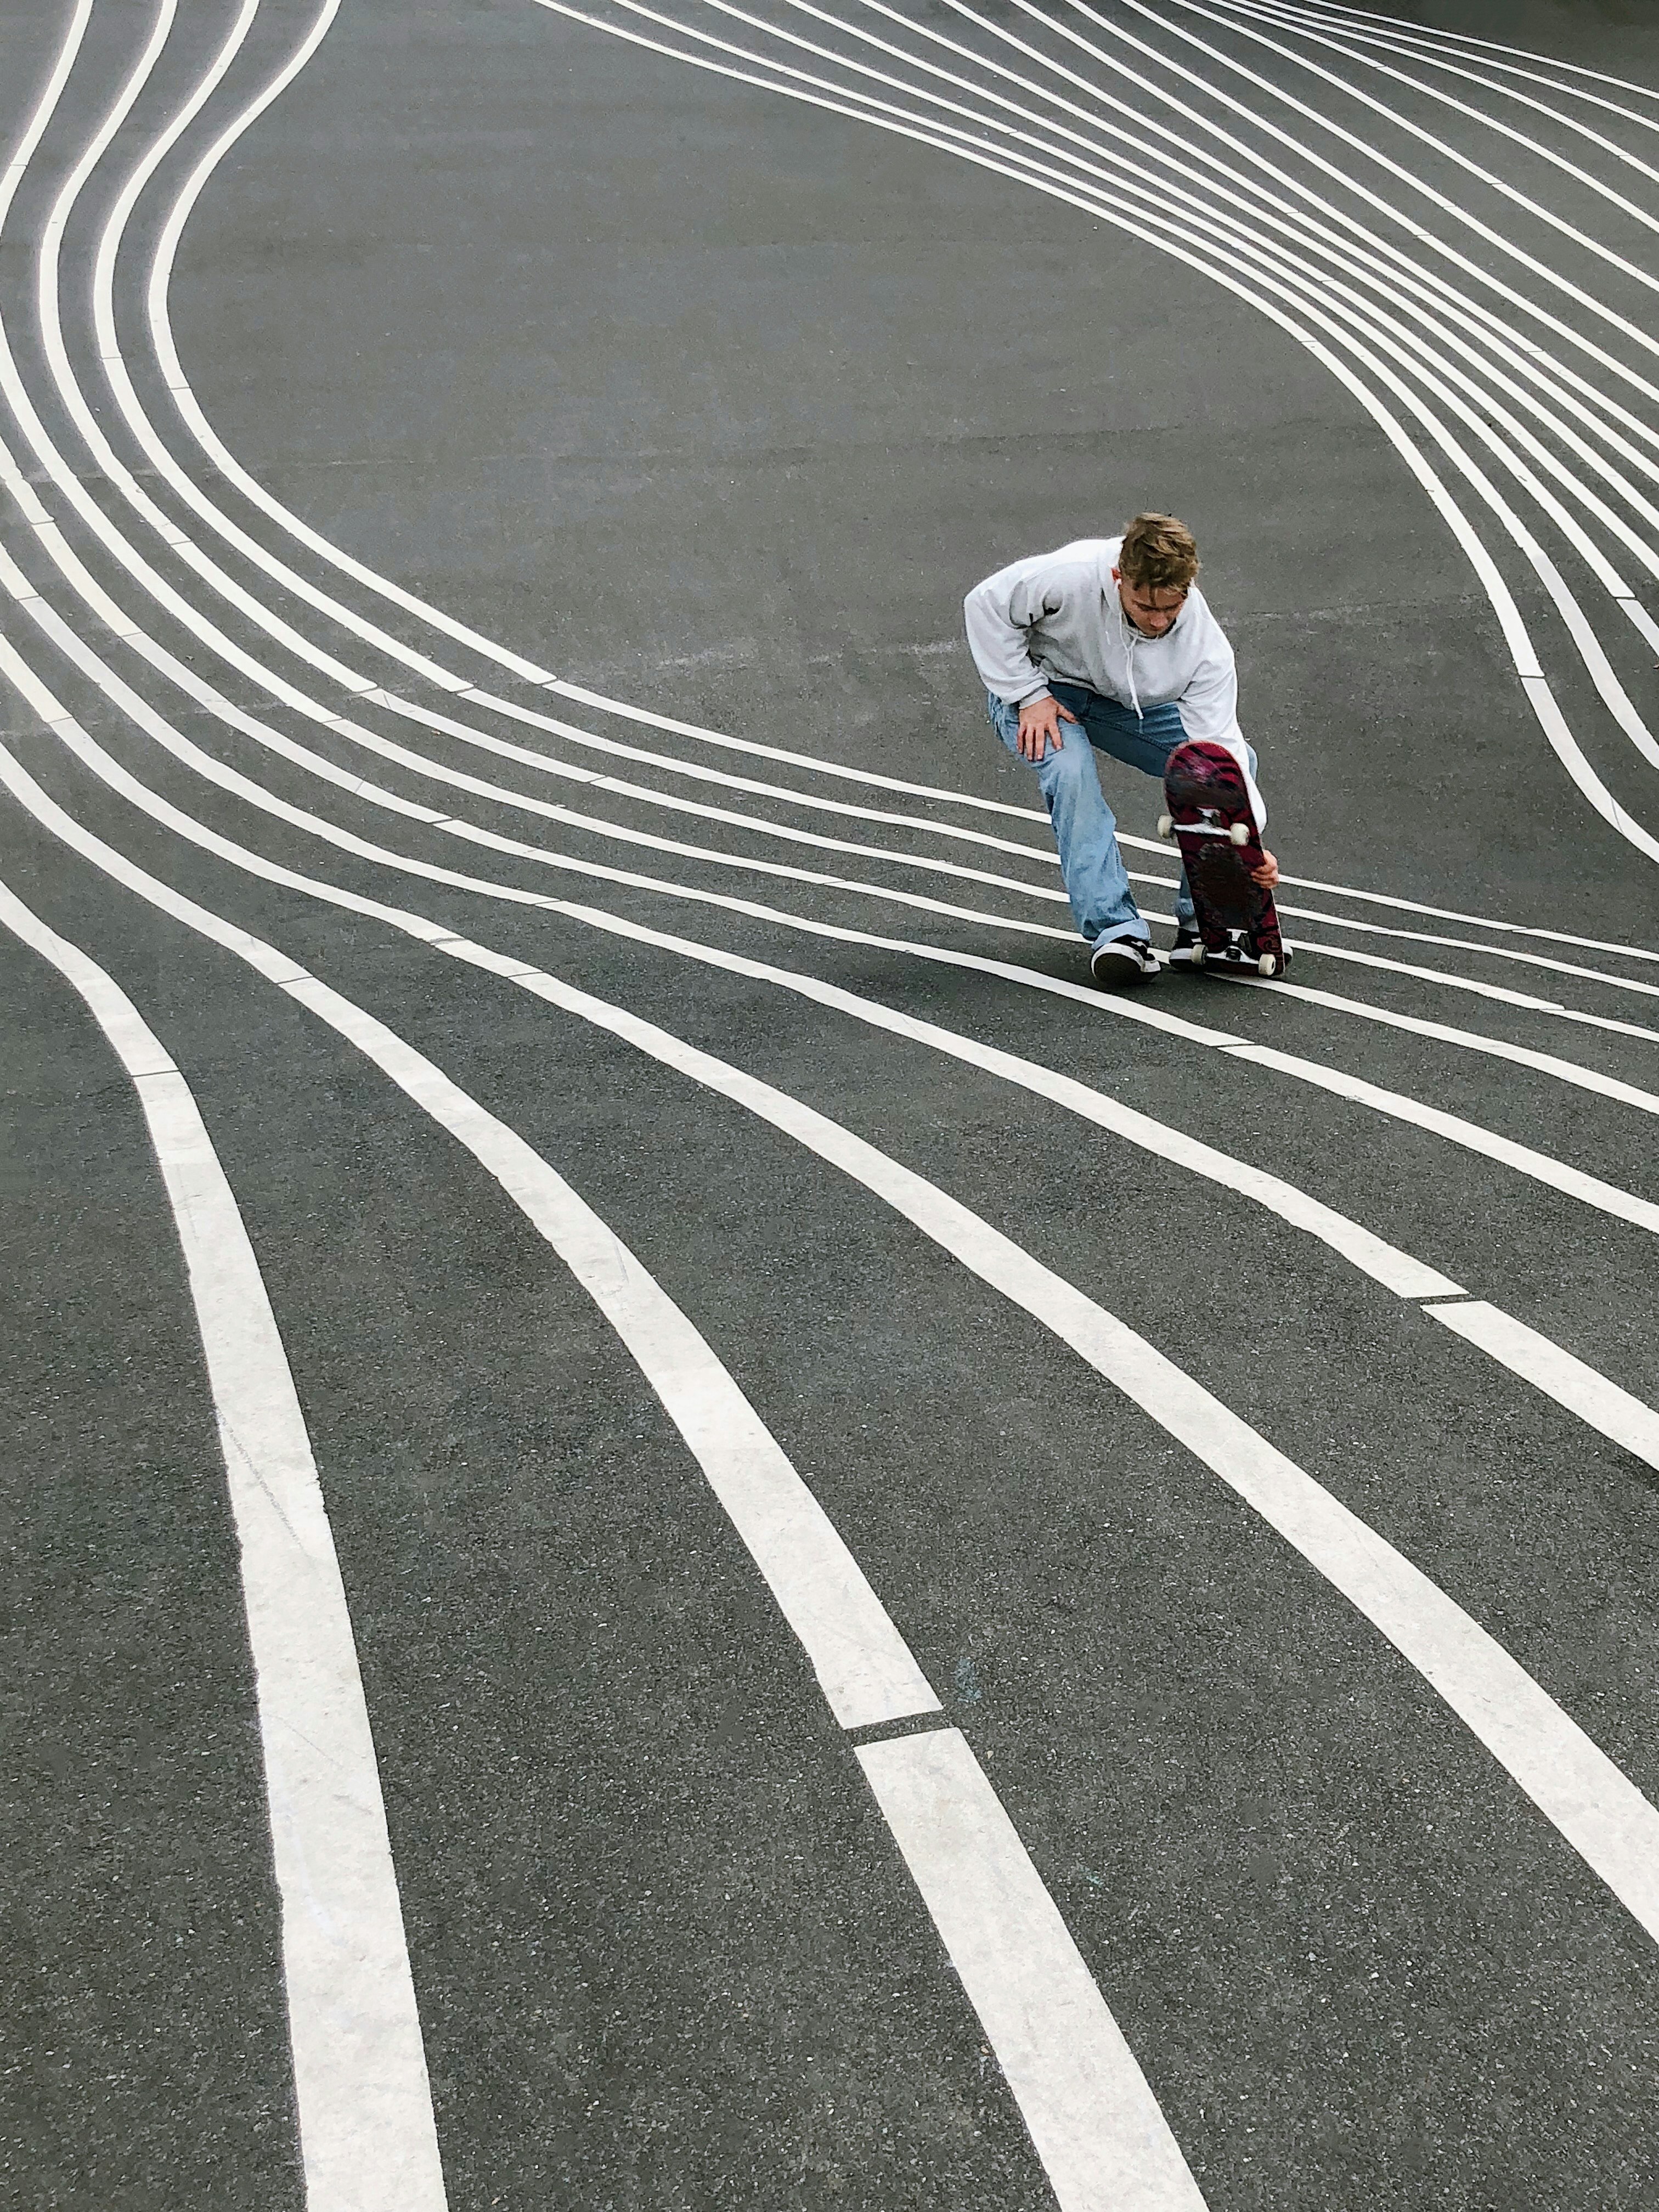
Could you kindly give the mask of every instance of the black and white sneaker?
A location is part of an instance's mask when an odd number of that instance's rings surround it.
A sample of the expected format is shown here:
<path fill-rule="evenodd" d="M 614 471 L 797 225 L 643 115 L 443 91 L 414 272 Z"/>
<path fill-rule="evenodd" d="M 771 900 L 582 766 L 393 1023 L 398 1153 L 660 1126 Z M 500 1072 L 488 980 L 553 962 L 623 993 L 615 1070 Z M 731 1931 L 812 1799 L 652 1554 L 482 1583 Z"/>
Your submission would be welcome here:
<path fill-rule="evenodd" d="M 1112 989 L 1133 987 L 1155 981 L 1160 971 L 1159 957 L 1147 942 L 1131 939 L 1121 939 L 1097 945 L 1091 957 L 1091 978 L 1101 988 Z"/>
<path fill-rule="evenodd" d="M 1194 927 L 1183 921 L 1178 921 L 1174 944 L 1168 957 L 1170 963 L 1188 966 L 1200 963 L 1194 962 L 1194 950 L 1202 945 L 1201 937 Z"/>

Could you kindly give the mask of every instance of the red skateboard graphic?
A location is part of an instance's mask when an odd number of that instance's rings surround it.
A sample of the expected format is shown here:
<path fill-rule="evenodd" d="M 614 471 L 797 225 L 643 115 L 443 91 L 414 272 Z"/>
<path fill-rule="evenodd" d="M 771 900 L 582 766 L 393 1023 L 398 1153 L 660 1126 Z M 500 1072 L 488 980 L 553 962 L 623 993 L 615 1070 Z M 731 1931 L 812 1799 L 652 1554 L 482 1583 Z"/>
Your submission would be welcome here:
<path fill-rule="evenodd" d="M 1200 940 L 1191 950 L 1190 964 L 1238 968 L 1268 977 L 1282 974 L 1290 963 L 1272 893 L 1252 880 L 1250 872 L 1264 861 L 1243 770 L 1227 749 L 1208 741 L 1188 741 L 1173 750 L 1166 763 L 1164 781 L 1168 812 L 1158 820 L 1158 836 L 1180 848 L 1194 905 Z"/>

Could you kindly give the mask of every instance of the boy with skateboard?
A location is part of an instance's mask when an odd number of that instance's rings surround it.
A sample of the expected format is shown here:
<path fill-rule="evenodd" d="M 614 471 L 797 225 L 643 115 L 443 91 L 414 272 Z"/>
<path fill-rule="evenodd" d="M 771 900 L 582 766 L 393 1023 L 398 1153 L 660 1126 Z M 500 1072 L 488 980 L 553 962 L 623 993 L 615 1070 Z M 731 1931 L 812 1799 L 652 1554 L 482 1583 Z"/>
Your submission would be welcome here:
<path fill-rule="evenodd" d="M 1097 982 L 1109 988 L 1154 981 L 1161 966 L 1129 887 L 1113 816 L 1101 790 L 1094 757 L 1096 748 L 1159 778 L 1171 751 L 1188 740 L 1208 741 L 1232 757 L 1242 773 L 1256 832 L 1266 825 L 1266 810 L 1254 781 L 1256 757 L 1238 727 L 1233 651 L 1195 585 L 1200 562 L 1192 534 L 1173 516 L 1143 513 L 1117 538 L 1084 540 L 1010 564 L 974 588 L 964 601 L 969 644 L 987 691 L 990 720 L 1009 750 L 1034 767 L 1056 838 L 1066 889 Z M 1175 961 L 1189 963 L 1200 939 L 1185 872 L 1176 896 Z M 1278 879 L 1277 861 L 1265 849 L 1250 878 L 1265 893 Z"/>

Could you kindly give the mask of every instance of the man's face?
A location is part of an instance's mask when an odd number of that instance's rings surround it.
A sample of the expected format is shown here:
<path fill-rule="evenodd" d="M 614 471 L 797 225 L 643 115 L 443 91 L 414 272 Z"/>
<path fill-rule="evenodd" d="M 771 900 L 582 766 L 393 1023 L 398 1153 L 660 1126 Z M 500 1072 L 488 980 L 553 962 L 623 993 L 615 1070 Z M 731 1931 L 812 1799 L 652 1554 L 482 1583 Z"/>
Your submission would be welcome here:
<path fill-rule="evenodd" d="M 1163 636 L 1172 627 L 1188 597 L 1187 588 L 1155 588 L 1139 586 L 1125 580 L 1115 566 L 1111 572 L 1124 611 L 1133 627 L 1142 634 L 1152 637 Z"/>

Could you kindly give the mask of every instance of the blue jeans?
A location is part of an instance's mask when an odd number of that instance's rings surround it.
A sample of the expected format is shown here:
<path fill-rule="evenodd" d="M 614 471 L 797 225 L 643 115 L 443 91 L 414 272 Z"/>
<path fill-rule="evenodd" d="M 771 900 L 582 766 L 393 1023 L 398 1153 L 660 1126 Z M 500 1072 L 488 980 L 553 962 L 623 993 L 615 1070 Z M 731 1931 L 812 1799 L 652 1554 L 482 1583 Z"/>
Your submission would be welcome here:
<path fill-rule="evenodd" d="M 1167 757 L 1187 736 L 1176 703 L 1152 705 L 1141 714 L 1083 686 L 1055 680 L 1049 687 L 1053 696 L 1078 719 L 1076 725 L 1061 722 L 1064 744 L 1058 754 L 1051 749 L 1034 770 L 1049 815 L 1073 916 L 1079 932 L 1091 945 L 1131 938 L 1147 942 L 1151 933 L 1132 894 L 1117 839 L 1115 820 L 1101 789 L 1094 755 L 1097 749 L 1161 781 Z M 1007 748 L 1018 757 L 1018 710 L 988 692 L 989 719 Z M 1193 902 L 1183 871 L 1174 908 L 1178 921 L 1193 922 Z"/>

